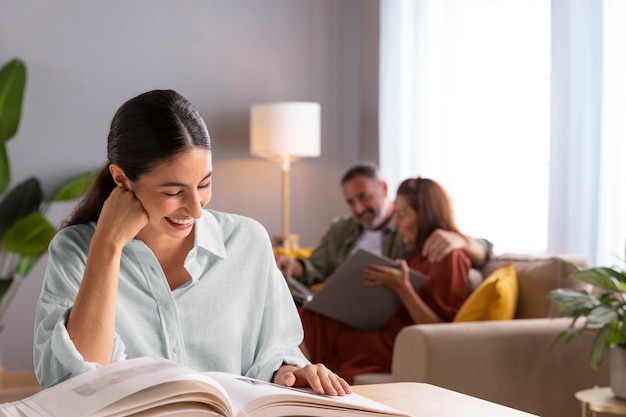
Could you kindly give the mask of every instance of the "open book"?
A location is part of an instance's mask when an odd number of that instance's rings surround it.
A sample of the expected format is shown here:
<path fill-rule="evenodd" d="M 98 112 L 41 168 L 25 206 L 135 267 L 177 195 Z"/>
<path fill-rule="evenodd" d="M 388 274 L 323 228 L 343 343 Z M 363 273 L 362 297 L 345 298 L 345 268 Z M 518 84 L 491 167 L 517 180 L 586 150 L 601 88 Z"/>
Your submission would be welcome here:
<path fill-rule="evenodd" d="M 303 389 L 290 388 L 233 374 L 217 372 L 199 372 L 162 359 L 136 358 L 111 364 L 77 376 L 22 400 L 10 403 L 0 404 L 0 416 L 41 417 L 53 417 L 174 416 L 275 417 L 298 416 L 405 416 L 410 415 L 356 394 L 352 394 L 341 397 L 322 396 Z"/>

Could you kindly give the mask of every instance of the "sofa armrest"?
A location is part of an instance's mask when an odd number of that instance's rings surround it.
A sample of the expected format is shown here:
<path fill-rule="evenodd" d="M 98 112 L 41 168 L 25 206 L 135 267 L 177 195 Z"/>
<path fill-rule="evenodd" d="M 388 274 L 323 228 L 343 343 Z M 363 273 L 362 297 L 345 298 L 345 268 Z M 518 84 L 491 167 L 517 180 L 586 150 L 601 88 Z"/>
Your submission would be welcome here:
<path fill-rule="evenodd" d="M 392 373 L 394 382 L 409 381 L 429 383 L 543 416 L 576 415 L 580 406 L 573 395 L 576 391 L 598 385 L 606 387 L 609 383 L 607 359 L 598 372 L 591 369 L 589 357 L 593 334 L 587 333 L 567 343 L 561 341 L 553 345 L 557 335 L 569 325 L 570 320 L 565 318 L 545 318 L 498 321 L 415 325 L 404 328 L 397 337 L 394 347 Z"/>

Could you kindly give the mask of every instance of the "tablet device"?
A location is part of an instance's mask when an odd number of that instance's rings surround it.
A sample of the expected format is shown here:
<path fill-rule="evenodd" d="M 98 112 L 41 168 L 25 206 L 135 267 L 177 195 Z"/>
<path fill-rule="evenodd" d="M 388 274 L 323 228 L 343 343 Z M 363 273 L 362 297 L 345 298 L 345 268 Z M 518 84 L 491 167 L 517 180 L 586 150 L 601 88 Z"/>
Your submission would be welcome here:
<path fill-rule="evenodd" d="M 363 269 L 375 264 L 398 268 L 397 263 L 392 259 L 359 248 L 329 277 L 319 291 L 315 293 L 310 301 L 304 304 L 306 308 L 323 315 L 364 331 L 374 331 L 380 328 L 402 305 L 402 301 L 392 289 L 386 286 L 367 286 L 362 275 Z M 428 279 L 427 275 L 410 268 L 410 279 L 415 290 L 419 289 Z"/>

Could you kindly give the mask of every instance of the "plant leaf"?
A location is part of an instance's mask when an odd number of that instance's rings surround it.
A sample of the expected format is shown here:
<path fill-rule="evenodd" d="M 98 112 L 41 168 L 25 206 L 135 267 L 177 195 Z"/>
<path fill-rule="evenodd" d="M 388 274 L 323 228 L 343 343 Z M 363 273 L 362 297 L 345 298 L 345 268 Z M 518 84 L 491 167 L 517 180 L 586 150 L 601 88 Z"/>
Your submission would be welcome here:
<path fill-rule="evenodd" d="M 613 322 L 618 319 L 618 315 L 610 306 L 600 305 L 590 311 L 587 317 L 587 321 L 592 324 L 609 325 Z"/>
<path fill-rule="evenodd" d="M 37 212 L 20 219 L 11 227 L 7 231 L 4 237 L 3 244 L 8 251 L 14 252 L 24 256 L 36 256 L 40 255 L 46 251 L 50 242 L 56 233 L 54 226 L 47 221 L 44 216 Z"/>
<path fill-rule="evenodd" d="M 611 331 L 611 326 L 605 326 L 598 332 L 595 338 L 592 346 L 591 357 L 591 365 L 594 370 L 597 370 L 602 363 L 605 351 L 609 347 L 609 343 L 608 343 Z"/>
<path fill-rule="evenodd" d="M 573 315 L 571 311 L 588 310 L 600 304 L 596 298 L 584 290 L 574 289 L 554 289 L 548 295 L 548 299 L 554 301 L 558 306 L 569 309 L 567 315 Z"/>
<path fill-rule="evenodd" d="M 54 195 L 51 201 L 69 201 L 81 197 L 89 188 L 93 183 L 97 174 L 96 170 L 91 172 L 87 172 L 72 179 L 61 186 Z"/>
<path fill-rule="evenodd" d="M 20 257 L 15 268 L 15 274 L 23 278 L 26 277 L 31 270 L 37 263 L 43 254 L 43 253 L 37 255 L 31 256 L 20 256 Z M 0 299 L 2 297 L 0 294 Z"/>
<path fill-rule="evenodd" d="M 0 142 L 4 143 L 9 139 L 14 136 L 17 131 L 20 119 L 23 97 L 26 81 L 26 68 L 23 62 L 17 59 L 13 59 L 4 66 L 0 71 Z"/>
<path fill-rule="evenodd" d="M 0 142 L 0 193 L 2 193 L 6 190 L 9 185 L 11 177 L 10 174 L 10 165 L 9 161 L 6 146 L 4 142 Z M 0 124 L 2 123 L 0 119 Z"/>
<path fill-rule="evenodd" d="M 619 271 L 615 269 L 606 267 L 602 267 L 598 269 L 602 270 L 605 274 L 612 276 L 622 282 L 626 282 L 626 271 Z"/>
<path fill-rule="evenodd" d="M 13 188 L 5 197 L 0 206 L 0 240 L 4 239 L 4 236 L 8 229 L 19 219 L 39 210 L 42 198 L 42 193 L 39 181 L 35 178 L 30 178 Z"/>
<path fill-rule="evenodd" d="M 587 270 L 575 272 L 570 275 L 571 278 L 587 283 L 599 288 L 610 291 L 623 291 L 618 279 L 616 281 L 616 274 L 620 276 L 620 273 L 609 268 L 602 267 L 598 268 L 592 268 Z"/>

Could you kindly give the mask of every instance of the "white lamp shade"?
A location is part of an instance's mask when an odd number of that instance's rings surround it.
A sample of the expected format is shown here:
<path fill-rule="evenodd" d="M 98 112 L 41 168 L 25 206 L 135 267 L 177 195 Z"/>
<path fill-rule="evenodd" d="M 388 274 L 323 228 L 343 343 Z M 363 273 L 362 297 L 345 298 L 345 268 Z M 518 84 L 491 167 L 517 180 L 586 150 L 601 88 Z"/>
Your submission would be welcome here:
<path fill-rule="evenodd" d="M 319 103 L 309 102 L 277 102 L 252 105 L 250 113 L 251 123 L 251 136 L 250 149 L 252 154 L 268 159 L 279 159 L 287 157 L 292 161 L 303 157 L 316 157 L 320 155 L 320 137 L 321 111 Z"/>

